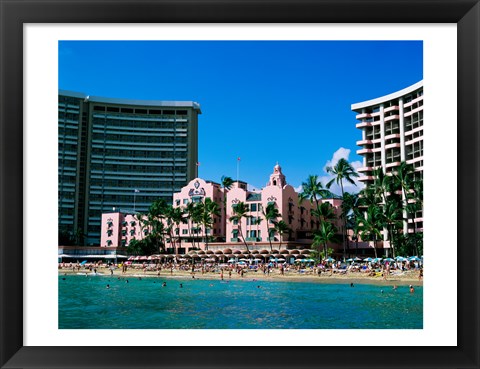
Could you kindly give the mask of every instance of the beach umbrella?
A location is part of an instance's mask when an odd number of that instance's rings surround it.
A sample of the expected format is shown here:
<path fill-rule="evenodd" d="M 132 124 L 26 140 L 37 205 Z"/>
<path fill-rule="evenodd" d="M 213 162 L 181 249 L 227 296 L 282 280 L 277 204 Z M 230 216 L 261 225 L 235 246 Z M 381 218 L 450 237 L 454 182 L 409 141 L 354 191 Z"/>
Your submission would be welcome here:
<path fill-rule="evenodd" d="M 262 261 L 262 259 L 256 258 L 252 260 L 256 261 Z"/>
<path fill-rule="evenodd" d="M 304 259 L 305 262 L 314 262 L 315 260 L 310 258 L 308 259 Z"/>
<path fill-rule="evenodd" d="M 350 258 L 345 261 L 350 262 L 354 261 L 354 259 Z"/>
<path fill-rule="evenodd" d="M 135 257 L 134 256 L 130 256 L 128 259 L 128 261 L 131 261 L 135 259 Z"/>
<path fill-rule="evenodd" d="M 87 260 L 85 260 L 81 262 L 80 265 L 83 265 L 87 263 Z"/>
<path fill-rule="evenodd" d="M 391 262 L 395 260 L 391 258 L 387 258 L 383 260 L 385 261 L 383 262 L 388 262 L 386 261 Z"/>
<path fill-rule="evenodd" d="M 238 264 L 243 265 L 247 264 L 243 261 L 239 261 L 241 262 L 238 262 Z"/>
<path fill-rule="evenodd" d="M 358 257 L 356 257 L 355 256 L 354 261 L 361 261 L 362 259 Z"/>
<path fill-rule="evenodd" d="M 279 258 L 278 261 L 285 261 L 285 259 L 283 258 Z"/>
<path fill-rule="evenodd" d="M 289 250 L 285 249 L 284 249 L 280 251 L 280 254 L 284 254 L 285 255 L 290 253 Z"/>
<path fill-rule="evenodd" d="M 363 260 L 367 262 L 371 262 L 374 260 L 370 257 L 368 257 Z"/>
<path fill-rule="evenodd" d="M 229 259 L 228 262 L 235 262 L 236 260 L 232 258 L 233 259 Z"/>
<path fill-rule="evenodd" d="M 302 255 L 310 254 L 311 250 L 307 249 L 305 249 L 300 252 Z"/>
<path fill-rule="evenodd" d="M 300 254 L 300 251 L 297 249 L 293 249 L 295 250 L 291 250 L 290 253 L 292 255 Z"/>
<path fill-rule="evenodd" d="M 254 250 L 250 253 L 253 254 L 259 254 L 260 252 L 258 250 Z"/>
<path fill-rule="evenodd" d="M 326 259 L 325 260 L 325 261 L 330 262 L 332 262 L 336 260 L 330 257 Z"/>
<path fill-rule="evenodd" d="M 249 259 L 244 258 L 242 258 L 238 260 L 242 261 L 246 261 Z"/>
<path fill-rule="evenodd" d="M 417 261 L 422 260 L 416 256 L 413 256 L 411 257 L 407 260 L 413 261 Z"/>

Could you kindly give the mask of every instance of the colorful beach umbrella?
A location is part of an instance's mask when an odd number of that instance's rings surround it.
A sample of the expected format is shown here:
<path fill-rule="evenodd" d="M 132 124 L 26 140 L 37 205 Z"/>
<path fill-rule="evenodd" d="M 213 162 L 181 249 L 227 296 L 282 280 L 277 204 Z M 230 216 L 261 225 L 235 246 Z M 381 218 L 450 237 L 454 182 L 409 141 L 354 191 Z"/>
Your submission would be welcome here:
<path fill-rule="evenodd" d="M 330 257 L 326 259 L 325 260 L 325 261 L 330 262 L 332 262 L 336 260 Z"/>
<path fill-rule="evenodd" d="M 370 257 L 368 257 L 363 260 L 367 262 L 371 262 L 374 260 Z"/>
<path fill-rule="evenodd" d="M 87 263 L 87 260 L 85 260 L 81 262 L 80 265 L 83 265 Z"/>
<path fill-rule="evenodd" d="M 345 261 L 350 262 L 354 261 L 354 259 L 350 258 Z"/>
<path fill-rule="evenodd" d="M 395 260 L 391 258 L 387 258 L 383 260 L 385 261 L 383 262 L 388 262 L 386 261 L 391 262 Z"/>

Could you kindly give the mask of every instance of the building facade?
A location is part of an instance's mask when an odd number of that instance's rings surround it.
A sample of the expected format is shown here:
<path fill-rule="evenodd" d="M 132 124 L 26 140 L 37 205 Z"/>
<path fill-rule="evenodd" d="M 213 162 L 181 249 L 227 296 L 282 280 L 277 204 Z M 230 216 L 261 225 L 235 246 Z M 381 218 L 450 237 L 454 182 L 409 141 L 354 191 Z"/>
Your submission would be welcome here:
<path fill-rule="evenodd" d="M 362 139 L 356 142 L 361 148 L 356 153 L 363 156 L 363 166 L 357 170 L 362 175 L 358 178 L 368 186 L 374 183 L 374 169 L 381 167 L 386 174 L 390 174 L 404 161 L 413 166 L 415 179 L 423 179 L 423 80 L 413 85 L 394 93 L 371 100 L 354 104 L 350 107 L 356 114 L 357 123 L 356 127 L 362 131 Z M 423 230 L 423 217 L 422 212 L 418 212 L 414 219 L 417 230 Z M 413 225 L 405 222 L 404 231 L 413 232 Z"/>
<path fill-rule="evenodd" d="M 230 190 L 226 191 L 217 183 L 196 178 L 191 181 L 179 192 L 174 194 L 173 206 L 186 209 L 189 204 L 203 202 L 208 198 L 218 204 L 219 214 L 212 219 L 212 226 L 209 230 L 191 221 L 187 221 L 174 227 L 175 249 L 173 249 L 171 240 L 166 240 L 166 252 L 183 254 L 195 248 L 205 249 L 208 245 L 209 250 L 221 250 L 226 248 L 239 249 L 244 249 L 244 237 L 250 249 L 269 249 L 270 242 L 276 247 L 310 247 L 312 243 L 313 233 L 318 227 L 317 218 L 311 214 L 312 206 L 308 200 L 299 205 L 298 195 L 292 186 L 288 184 L 280 166 L 276 165 L 267 184 L 263 189 L 256 191 L 249 191 L 246 183 L 242 181 L 236 181 Z M 148 230 L 142 229 L 138 223 L 138 215 L 118 210 L 102 214 L 101 247 L 126 247 L 132 239 L 142 239 L 148 234 Z M 281 235 L 273 229 L 273 223 L 265 221 L 263 213 L 269 204 L 274 204 L 280 215 L 278 221 L 283 220 L 291 230 Z M 336 217 L 335 224 L 340 235 L 342 231 L 342 223 L 339 216 L 341 211 L 341 199 L 321 199 L 320 203 L 327 202 L 331 204 Z M 235 205 L 242 202 L 248 207 L 247 216 L 239 221 L 230 220 L 234 213 Z M 205 240 L 207 235 L 210 240 L 207 246 Z M 226 202 L 226 213 L 223 206 L 224 198 Z"/>
<path fill-rule="evenodd" d="M 187 101 L 156 101 L 128 100 L 89 96 L 79 93 L 67 91 L 59 91 L 59 229 L 75 233 L 84 232 L 84 245 L 99 245 L 101 237 L 101 214 L 118 208 L 127 209 L 131 212 L 146 212 L 153 201 L 160 198 L 171 204 L 173 193 L 177 192 L 196 176 L 196 164 L 198 160 L 198 116 L 201 112 L 199 104 Z"/>

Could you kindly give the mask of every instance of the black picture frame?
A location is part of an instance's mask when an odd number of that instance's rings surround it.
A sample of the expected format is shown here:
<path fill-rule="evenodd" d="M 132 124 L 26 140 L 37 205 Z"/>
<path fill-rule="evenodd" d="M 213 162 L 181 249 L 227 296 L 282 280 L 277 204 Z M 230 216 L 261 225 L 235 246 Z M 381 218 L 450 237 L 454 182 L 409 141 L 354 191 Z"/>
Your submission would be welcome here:
<path fill-rule="evenodd" d="M 384 0 L 380 1 L 358 0 L 262 0 L 253 2 L 233 0 L 144 0 L 110 1 L 0 0 L 1 28 L 0 123 L 0 294 L 0 364 L 2 368 L 275 368 L 479 368 L 479 237 L 478 233 L 479 189 L 479 132 L 480 6 L 477 0 Z M 29 231 L 23 229 L 23 29 L 24 23 L 163 23 L 203 23 L 457 23 L 458 38 L 458 258 L 461 264 L 458 269 L 458 347 L 374 347 L 375 340 L 367 342 L 365 347 L 71 347 L 23 347 L 23 233 Z M 442 201 L 448 202 L 448 197 L 455 194 L 447 193 Z M 244 361 L 235 358 L 249 358 Z M 444 297 L 449 298 L 447 290 Z"/>

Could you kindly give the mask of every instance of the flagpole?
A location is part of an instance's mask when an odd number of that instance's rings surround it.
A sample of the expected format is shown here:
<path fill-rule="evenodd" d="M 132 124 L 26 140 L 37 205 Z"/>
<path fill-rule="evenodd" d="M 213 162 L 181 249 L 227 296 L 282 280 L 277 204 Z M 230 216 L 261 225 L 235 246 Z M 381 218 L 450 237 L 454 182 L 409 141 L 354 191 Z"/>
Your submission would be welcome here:
<path fill-rule="evenodd" d="M 239 169 L 240 157 L 238 157 L 237 160 L 237 184 L 238 186 L 239 178 Z"/>

